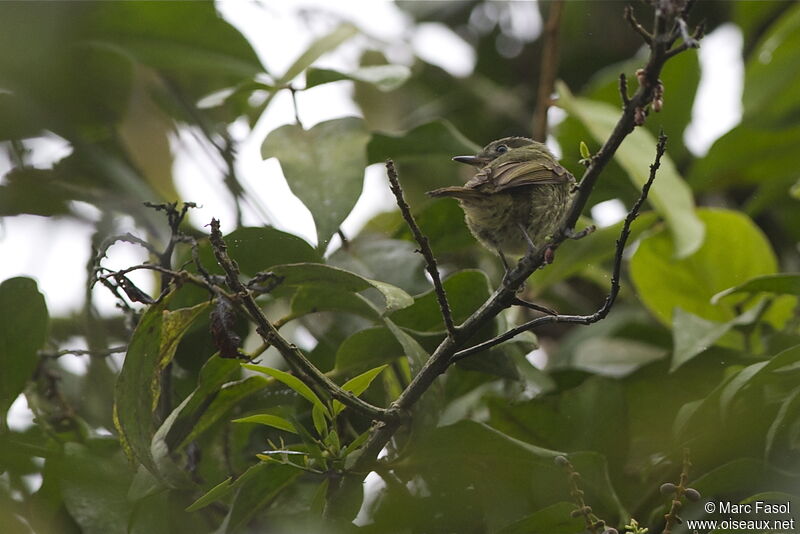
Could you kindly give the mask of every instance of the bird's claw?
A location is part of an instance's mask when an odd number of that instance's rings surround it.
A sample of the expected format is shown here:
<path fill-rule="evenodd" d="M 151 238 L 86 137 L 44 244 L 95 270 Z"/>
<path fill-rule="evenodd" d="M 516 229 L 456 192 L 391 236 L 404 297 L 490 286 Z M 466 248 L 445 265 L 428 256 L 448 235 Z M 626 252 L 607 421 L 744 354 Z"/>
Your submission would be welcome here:
<path fill-rule="evenodd" d="M 570 239 L 577 240 L 581 239 L 592 233 L 596 230 L 596 225 L 591 225 L 577 232 L 573 229 L 568 229 L 566 233 L 566 237 Z"/>

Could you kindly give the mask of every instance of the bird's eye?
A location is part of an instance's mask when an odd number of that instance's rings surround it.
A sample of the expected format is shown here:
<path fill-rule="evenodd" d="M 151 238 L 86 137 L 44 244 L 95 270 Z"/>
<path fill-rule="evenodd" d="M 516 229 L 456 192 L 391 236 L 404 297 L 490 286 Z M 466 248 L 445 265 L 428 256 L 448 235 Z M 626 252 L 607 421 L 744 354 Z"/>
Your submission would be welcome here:
<path fill-rule="evenodd" d="M 505 145 L 500 145 L 496 148 L 496 152 L 500 154 L 504 153 L 508 151 L 508 147 Z"/>

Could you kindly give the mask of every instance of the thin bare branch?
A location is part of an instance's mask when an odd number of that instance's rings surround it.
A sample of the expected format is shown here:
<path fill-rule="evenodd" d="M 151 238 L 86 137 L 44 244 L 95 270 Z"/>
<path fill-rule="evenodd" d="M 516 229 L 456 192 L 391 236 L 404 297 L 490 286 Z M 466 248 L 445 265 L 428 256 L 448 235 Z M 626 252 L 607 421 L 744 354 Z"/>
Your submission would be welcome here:
<path fill-rule="evenodd" d="M 235 293 L 245 309 L 257 326 L 256 330 L 264 342 L 275 347 L 292 366 L 301 370 L 303 374 L 322 387 L 331 397 L 356 410 L 376 420 L 390 420 L 398 413 L 374 406 L 362 400 L 350 392 L 343 390 L 314 366 L 298 348 L 283 338 L 275 327 L 266 317 L 250 292 L 239 279 L 238 265 L 227 255 L 227 247 L 221 233 L 218 220 L 212 218 L 210 239 L 215 257 L 226 274 L 227 285 Z"/>
<path fill-rule="evenodd" d="M 652 45 L 653 41 L 653 35 L 648 32 L 638 21 L 634 15 L 632 6 L 626 6 L 623 13 L 626 21 L 628 22 L 635 32 L 639 34 L 647 45 Z"/>
<path fill-rule="evenodd" d="M 432 279 L 436 296 L 444 322 L 449 337 L 453 338 L 457 335 L 457 330 L 454 324 L 451 312 L 438 270 L 437 263 L 429 244 L 427 237 L 423 234 L 412 215 L 409 207 L 405 200 L 404 196 L 393 161 L 387 159 L 386 166 L 390 186 L 402 215 L 419 246 L 419 251 L 424 257 L 427 270 Z"/>

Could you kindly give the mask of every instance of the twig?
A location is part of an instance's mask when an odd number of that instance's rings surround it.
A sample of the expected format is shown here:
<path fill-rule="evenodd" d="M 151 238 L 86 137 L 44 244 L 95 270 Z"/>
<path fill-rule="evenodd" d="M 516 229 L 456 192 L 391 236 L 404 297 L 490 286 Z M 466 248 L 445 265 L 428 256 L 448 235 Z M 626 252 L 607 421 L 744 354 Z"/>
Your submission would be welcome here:
<path fill-rule="evenodd" d="M 439 274 L 436 260 L 431 249 L 427 238 L 422 232 L 414 219 L 410 209 L 404 198 L 403 192 L 399 182 L 397 173 L 392 160 L 387 160 L 386 165 L 390 188 L 394 195 L 403 217 L 411 231 L 420 248 L 419 252 L 423 255 L 426 265 L 426 269 L 431 277 L 439 306 L 449 337 L 455 338 L 457 331 L 453 321 L 452 315 Z"/>
<path fill-rule="evenodd" d="M 639 34 L 647 45 L 652 45 L 654 36 L 647 31 L 638 21 L 633 13 L 633 9 L 630 5 L 625 7 L 623 12 L 625 20 L 628 22 L 635 32 Z"/>
<path fill-rule="evenodd" d="M 661 158 L 665 152 L 667 138 L 662 131 L 659 136 L 657 146 L 655 160 L 651 165 L 649 177 L 643 186 L 639 197 L 627 215 L 617 241 L 611 280 L 610 290 L 602 306 L 594 313 L 590 315 L 548 315 L 531 320 L 500 335 L 469 348 L 458 351 L 452 357 L 452 362 L 459 361 L 511 339 L 521 333 L 547 324 L 560 323 L 568 323 L 588 325 L 599 321 L 606 317 L 610 311 L 619 292 L 621 268 L 625 245 L 630 234 L 630 228 L 648 195 L 660 165 Z"/>
<path fill-rule="evenodd" d="M 238 267 L 230 258 L 227 253 L 227 247 L 221 234 L 218 220 L 212 218 L 210 239 L 215 257 L 226 274 L 226 281 L 231 290 L 235 292 L 239 300 L 257 326 L 257 332 L 265 343 L 276 347 L 283 357 L 295 367 L 299 368 L 305 375 L 324 388 L 330 396 L 348 406 L 376 420 L 390 420 L 397 419 L 399 415 L 397 411 L 380 408 L 367 403 L 350 392 L 343 390 L 314 366 L 298 348 L 283 338 L 275 327 L 265 316 L 251 293 L 239 279 L 239 272 Z"/>
<path fill-rule="evenodd" d="M 556 0 L 550 3 L 548 18 L 544 31 L 544 41 L 542 53 L 537 96 L 537 102 L 533 117 L 532 133 L 533 139 L 544 142 L 547 135 L 548 118 L 547 113 L 550 106 L 559 60 L 559 33 L 561 16 L 563 11 L 564 0 Z"/>
<path fill-rule="evenodd" d="M 40 351 L 40 356 L 54 358 L 58 358 L 67 355 L 83 356 L 87 355 L 93 357 L 107 357 L 113 354 L 125 352 L 127 350 L 127 346 L 120 346 L 118 347 L 111 347 L 104 350 L 78 349 L 64 349 L 53 352 Z"/>
<path fill-rule="evenodd" d="M 630 102 L 630 98 L 628 94 L 627 78 L 624 73 L 620 73 L 619 80 L 619 90 L 621 99 L 624 107 L 628 106 Z"/>
<path fill-rule="evenodd" d="M 605 522 L 597 517 L 593 512 L 592 508 L 583 500 L 584 492 L 580 487 L 579 482 L 581 477 L 567 457 L 562 455 L 559 455 L 554 458 L 555 463 L 565 471 L 567 475 L 570 489 L 570 493 L 576 506 L 572 513 L 572 517 L 583 517 L 586 530 L 593 534 L 599 534 L 605 530 Z"/>
<path fill-rule="evenodd" d="M 553 239 L 557 243 L 563 242 L 567 231 L 575 226 L 586 204 L 597 179 L 622 142 L 643 117 L 644 111 L 653 99 L 653 95 L 659 84 L 659 76 L 665 62 L 676 54 L 686 50 L 685 43 L 671 50 L 664 38 L 666 22 L 663 14 L 656 16 L 654 33 L 651 40 L 650 53 L 647 64 L 640 72 L 640 87 L 630 99 L 610 136 L 592 159 L 581 180 L 577 194 L 561 225 L 562 231 Z M 695 32 L 702 32 L 701 25 Z"/>

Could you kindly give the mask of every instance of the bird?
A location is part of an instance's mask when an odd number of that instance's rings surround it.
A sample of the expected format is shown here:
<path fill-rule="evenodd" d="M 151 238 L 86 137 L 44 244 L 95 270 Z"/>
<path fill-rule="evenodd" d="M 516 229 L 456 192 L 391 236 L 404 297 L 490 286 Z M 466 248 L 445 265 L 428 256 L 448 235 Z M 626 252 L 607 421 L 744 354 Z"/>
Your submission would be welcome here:
<path fill-rule="evenodd" d="M 510 269 L 505 254 L 522 255 L 540 246 L 553 234 L 569 205 L 575 184 L 575 177 L 558 163 L 546 145 L 525 137 L 507 137 L 489 143 L 477 155 L 452 157 L 454 161 L 477 167 L 476 174 L 462 186 L 449 186 L 427 192 L 428 196 L 456 198 L 465 214 L 465 221 L 472 234 L 482 245 L 499 254 L 507 273 Z"/>

